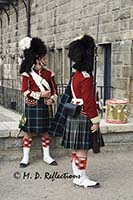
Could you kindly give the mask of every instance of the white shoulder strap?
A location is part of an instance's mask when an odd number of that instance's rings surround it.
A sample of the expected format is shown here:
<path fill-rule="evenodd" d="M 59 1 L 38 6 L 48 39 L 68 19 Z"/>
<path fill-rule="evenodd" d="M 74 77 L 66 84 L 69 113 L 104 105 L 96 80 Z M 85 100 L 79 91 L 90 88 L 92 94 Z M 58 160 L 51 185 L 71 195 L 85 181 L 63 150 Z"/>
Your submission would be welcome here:
<path fill-rule="evenodd" d="M 83 105 L 83 100 L 80 98 L 76 98 L 73 88 L 72 81 L 71 82 L 71 88 L 73 99 L 72 97 L 72 102 L 75 104 L 77 104 L 77 101 L 79 105 Z"/>
<path fill-rule="evenodd" d="M 72 80 L 71 83 L 71 89 L 73 98 L 76 99 L 76 97 L 73 89 Z"/>
<path fill-rule="evenodd" d="M 41 91 L 42 92 L 46 91 L 44 90 L 46 89 L 42 86 L 44 85 L 49 91 L 50 89 L 50 87 L 47 81 L 37 74 L 33 69 L 32 67 L 30 74 L 31 74 L 33 79 Z"/>

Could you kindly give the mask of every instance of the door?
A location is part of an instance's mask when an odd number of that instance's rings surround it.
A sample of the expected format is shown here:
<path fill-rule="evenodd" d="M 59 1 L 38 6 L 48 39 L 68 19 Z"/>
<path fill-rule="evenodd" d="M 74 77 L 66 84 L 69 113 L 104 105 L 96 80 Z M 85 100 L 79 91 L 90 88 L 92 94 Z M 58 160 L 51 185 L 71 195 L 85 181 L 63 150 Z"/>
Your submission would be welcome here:
<path fill-rule="evenodd" d="M 106 44 L 104 47 L 104 102 L 105 104 L 106 99 L 110 99 L 111 97 L 111 44 Z"/>

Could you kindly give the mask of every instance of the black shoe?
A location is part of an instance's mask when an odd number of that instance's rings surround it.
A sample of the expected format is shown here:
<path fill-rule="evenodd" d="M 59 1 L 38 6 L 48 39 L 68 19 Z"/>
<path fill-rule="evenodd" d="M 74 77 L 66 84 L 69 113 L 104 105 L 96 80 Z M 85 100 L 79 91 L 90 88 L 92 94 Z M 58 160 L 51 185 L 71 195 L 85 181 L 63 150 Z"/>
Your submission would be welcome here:
<path fill-rule="evenodd" d="M 30 163 L 24 164 L 26 163 L 20 163 L 20 168 L 26 168 L 29 164 Z"/>
<path fill-rule="evenodd" d="M 96 185 L 92 186 L 88 186 L 88 187 L 95 188 L 100 188 L 100 183 L 97 182 Z"/>
<path fill-rule="evenodd" d="M 59 164 L 54 160 L 53 162 L 48 165 L 56 166 Z"/>

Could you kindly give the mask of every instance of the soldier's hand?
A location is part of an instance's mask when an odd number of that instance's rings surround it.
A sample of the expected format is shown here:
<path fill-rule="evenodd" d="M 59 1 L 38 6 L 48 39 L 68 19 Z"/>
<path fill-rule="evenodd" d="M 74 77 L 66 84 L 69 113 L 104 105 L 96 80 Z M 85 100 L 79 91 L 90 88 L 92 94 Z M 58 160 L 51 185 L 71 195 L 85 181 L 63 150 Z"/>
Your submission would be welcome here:
<path fill-rule="evenodd" d="M 51 105 L 55 102 L 51 99 L 48 99 L 46 102 L 47 105 Z"/>
<path fill-rule="evenodd" d="M 92 133 L 96 132 L 97 131 L 99 127 L 99 123 L 95 123 L 97 124 L 93 124 L 91 128 Z"/>

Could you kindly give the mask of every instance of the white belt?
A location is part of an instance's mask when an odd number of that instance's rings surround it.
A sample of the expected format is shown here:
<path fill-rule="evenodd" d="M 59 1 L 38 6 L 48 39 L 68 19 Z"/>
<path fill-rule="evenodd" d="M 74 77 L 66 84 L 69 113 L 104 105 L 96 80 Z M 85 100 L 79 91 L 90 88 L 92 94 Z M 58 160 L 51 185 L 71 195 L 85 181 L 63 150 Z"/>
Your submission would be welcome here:
<path fill-rule="evenodd" d="M 81 105 L 83 105 L 83 100 L 80 98 L 72 98 L 71 103 Z"/>

